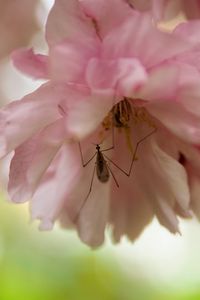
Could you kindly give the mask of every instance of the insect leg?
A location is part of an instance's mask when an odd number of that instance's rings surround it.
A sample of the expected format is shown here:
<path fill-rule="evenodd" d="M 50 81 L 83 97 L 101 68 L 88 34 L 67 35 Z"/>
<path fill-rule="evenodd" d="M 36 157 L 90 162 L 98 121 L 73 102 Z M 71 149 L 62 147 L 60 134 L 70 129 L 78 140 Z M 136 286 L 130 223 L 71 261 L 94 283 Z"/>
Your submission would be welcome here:
<path fill-rule="evenodd" d="M 129 170 L 127 171 L 129 172 L 125 171 L 114 162 L 108 157 L 104 154 L 104 155 L 109 162 L 110 162 L 122 172 L 127 176 L 129 177 L 131 173 L 134 161 L 136 160 L 135 157 L 136 159 L 136 154 L 139 146 L 142 142 L 156 132 L 156 128 L 140 140 L 137 143 L 133 154 L 132 159 Z"/>
<path fill-rule="evenodd" d="M 80 208 L 79 208 L 78 212 L 73 220 L 75 223 L 76 221 L 77 220 L 79 215 L 81 211 L 85 205 L 88 198 L 92 190 L 93 183 L 94 179 L 95 169 L 96 171 L 96 165 L 95 165 L 93 170 L 92 177 L 89 190 L 87 195 L 86 197 L 81 204 Z"/>
<path fill-rule="evenodd" d="M 119 189 L 119 185 L 117 180 L 113 172 L 107 163 L 107 166 L 116 184 Z"/>
<path fill-rule="evenodd" d="M 96 151 L 95 153 L 85 164 L 84 161 L 82 151 L 80 142 L 78 142 L 79 148 L 80 153 L 81 157 L 82 166 L 85 167 L 93 160 L 97 153 Z"/>

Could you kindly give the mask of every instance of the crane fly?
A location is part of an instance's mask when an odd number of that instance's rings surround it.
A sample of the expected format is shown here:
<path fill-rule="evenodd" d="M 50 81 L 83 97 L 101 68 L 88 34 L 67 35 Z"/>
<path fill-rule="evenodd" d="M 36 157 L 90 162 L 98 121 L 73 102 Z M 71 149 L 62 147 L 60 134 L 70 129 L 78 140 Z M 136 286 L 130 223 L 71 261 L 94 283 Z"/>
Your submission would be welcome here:
<path fill-rule="evenodd" d="M 95 144 L 96 148 L 96 151 L 90 159 L 85 163 L 84 161 L 80 142 L 78 143 L 81 157 L 82 165 L 85 168 L 96 156 L 96 159 L 92 175 L 92 177 L 89 190 L 87 195 L 80 207 L 79 210 L 78 214 L 76 215 L 75 220 L 77 219 L 81 210 L 84 206 L 92 190 L 92 189 L 95 173 L 96 170 L 96 175 L 98 179 L 101 183 L 106 183 L 108 182 L 110 178 L 110 173 L 114 180 L 117 187 L 119 188 L 119 185 L 117 180 L 109 164 L 109 163 L 113 165 L 117 168 L 125 175 L 128 177 L 131 175 L 133 164 L 136 159 L 136 154 L 139 146 L 145 139 L 149 137 L 154 133 L 155 133 L 156 129 L 155 129 L 152 131 L 143 138 L 139 140 L 136 144 L 136 145 L 132 158 L 130 166 L 128 171 L 123 170 L 120 166 L 119 166 L 104 153 L 105 152 L 109 151 L 114 149 L 114 139 L 113 141 L 113 145 L 110 147 L 105 149 L 101 149 L 100 144 Z"/>

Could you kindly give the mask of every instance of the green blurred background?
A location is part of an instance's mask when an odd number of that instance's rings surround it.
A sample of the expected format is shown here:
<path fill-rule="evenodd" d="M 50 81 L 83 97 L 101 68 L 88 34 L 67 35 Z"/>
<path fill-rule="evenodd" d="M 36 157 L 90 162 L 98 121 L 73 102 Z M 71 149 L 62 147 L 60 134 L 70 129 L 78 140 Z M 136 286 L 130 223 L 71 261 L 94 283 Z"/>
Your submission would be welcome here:
<path fill-rule="evenodd" d="M 200 254 L 197 250 L 200 241 L 187 240 L 191 235 L 185 230 L 186 237 L 172 237 L 163 229 L 159 230 L 158 224 L 154 224 L 148 228 L 141 238 L 133 244 L 124 241 L 119 245 L 112 245 L 108 240 L 103 247 L 94 251 L 81 244 L 74 233 L 65 231 L 57 227 L 51 232 L 46 233 L 38 231 L 37 224 L 31 224 L 28 220 L 28 206 L 15 206 L 1 197 L 0 204 L 0 300 L 38 300 L 43 299 L 58 300 L 97 300 L 104 299 L 108 300 L 155 299 L 200 299 L 200 281 L 198 269 Z M 186 224 L 185 229 L 191 230 L 195 229 L 200 231 L 196 224 Z"/>

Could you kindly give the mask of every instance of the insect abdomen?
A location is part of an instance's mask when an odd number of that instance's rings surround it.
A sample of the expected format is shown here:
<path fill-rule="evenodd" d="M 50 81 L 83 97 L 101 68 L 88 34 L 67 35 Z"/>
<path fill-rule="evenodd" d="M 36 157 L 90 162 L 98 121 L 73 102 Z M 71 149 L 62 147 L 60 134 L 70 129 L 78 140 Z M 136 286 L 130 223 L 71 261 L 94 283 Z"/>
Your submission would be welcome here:
<path fill-rule="evenodd" d="M 100 182 L 101 181 L 103 183 L 108 181 L 109 177 L 109 171 L 105 160 L 102 154 L 100 153 L 97 154 L 96 166 L 97 176 Z"/>

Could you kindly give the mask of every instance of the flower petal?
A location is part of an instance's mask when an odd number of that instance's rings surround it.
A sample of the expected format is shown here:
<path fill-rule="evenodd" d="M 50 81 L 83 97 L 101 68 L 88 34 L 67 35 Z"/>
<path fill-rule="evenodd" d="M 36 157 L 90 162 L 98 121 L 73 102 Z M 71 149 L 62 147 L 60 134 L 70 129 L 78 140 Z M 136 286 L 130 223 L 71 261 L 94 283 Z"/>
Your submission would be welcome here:
<path fill-rule="evenodd" d="M 104 234 L 106 225 L 108 220 L 109 206 L 109 184 L 100 182 L 97 178 L 95 173 L 95 177 L 93 184 L 92 191 L 85 204 L 81 210 L 77 223 L 79 236 L 83 242 L 93 247 L 98 247 L 103 243 L 104 239 Z"/>
<path fill-rule="evenodd" d="M 68 200 L 69 195 L 73 189 L 79 179 L 80 173 L 80 168 L 82 168 L 80 164 L 80 155 L 76 144 L 65 144 L 60 150 L 53 162 L 51 166 L 43 178 L 43 179 L 32 199 L 31 204 L 31 211 L 32 219 L 41 219 L 40 230 L 50 230 L 52 227 L 55 220 L 59 216 L 62 211 L 64 205 Z"/>
<path fill-rule="evenodd" d="M 138 92 L 136 90 L 136 93 L 132 95 L 132 97 L 138 99 L 142 99 L 150 101 L 160 101 L 174 99 L 176 96 L 177 91 L 177 87 L 180 76 L 178 67 L 175 65 L 169 64 L 165 64 L 161 67 L 155 68 L 150 71 L 148 75 L 148 77 L 144 85 L 142 85 Z"/>
<path fill-rule="evenodd" d="M 156 167 L 159 167 L 158 168 L 157 172 L 161 174 L 159 174 L 160 179 L 162 179 L 168 189 L 172 193 L 174 198 L 179 205 L 181 207 L 185 210 L 187 210 L 189 206 L 189 201 L 190 197 L 188 185 L 187 174 L 184 167 L 175 159 L 169 155 L 164 151 L 155 143 L 152 146 L 153 153 L 155 157 L 156 163 Z"/>
<path fill-rule="evenodd" d="M 196 144 L 200 143 L 200 117 L 196 116 L 196 115 L 191 113 L 184 108 L 180 103 L 174 102 L 163 101 L 163 102 L 152 103 L 152 105 L 146 105 L 149 112 L 163 123 L 170 131 L 183 140 L 192 143 Z"/>
<path fill-rule="evenodd" d="M 195 214 L 198 218 L 200 221 L 200 197 L 199 199 L 200 191 L 200 178 L 194 175 L 190 176 L 190 181 L 191 199 L 191 208 Z"/>
<path fill-rule="evenodd" d="M 105 94 L 96 93 L 91 95 L 87 93 L 84 94 L 80 92 L 81 93 L 73 96 L 76 98 L 71 98 L 67 105 L 67 112 L 68 112 L 66 120 L 66 125 L 67 131 L 73 135 L 76 139 L 80 140 L 93 132 L 99 125 L 103 120 L 112 107 L 114 102 L 114 96 L 109 93 Z"/>
<path fill-rule="evenodd" d="M 121 209 L 118 214 L 112 213 L 115 217 L 114 230 L 116 240 L 123 234 L 127 234 L 132 238 L 136 237 L 144 227 L 152 218 L 152 211 L 154 211 L 161 224 L 167 227 L 170 231 L 174 233 L 178 231 L 178 222 L 174 209 L 177 202 L 182 209 L 189 210 L 189 202 L 190 198 L 187 180 L 187 175 L 183 166 L 177 162 L 177 160 L 163 151 L 158 145 L 156 140 L 158 134 L 154 133 L 141 143 L 137 151 L 138 160 L 134 162 L 132 172 L 130 178 L 124 177 L 125 175 L 116 167 L 114 173 L 122 190 L 118 197 L 116 192 L 112 200 L 113 210 L 117 203 L 127 203 L 126 213 L 126 217 L 120 216 Z M 122 131 L 117 138 L 113 160 L 116 164 L 125 170 L 129 169 L 132 155 L 125 136 Z M 139 141 L 146 136 L 150 129 L 144 128 L 134 126 L 130 135 L 131 143 Z M 133 211 L 131 214 L 131 207 L 139 207 L 139 212 L 141 221 L 138 228 L 136 224 L 131 221 L 133 217 Z M 145 208 L 143 217 L 140 206 Z M 126 195 L 128 200 L 124 200 L 123 193 Z M 152 208 L 149 208 L 148 203 L 150 203 Z M 162 133 L 163 138 L 164 140 L 164 134 Z"/>
<path fill-rule="evenodd" d="M 199 45 L 200 34 L 199 30 L 200 26 L 200 21 L 198 20 L 192 20 L 194 21 L 186 22 L 182 23 L 177 26 L 174 31 L 176 34 L 177 35 L 186 40 L 189 40 L 195 44 L 193 45 Z"/>
<path fill-rule="evenodd" d="M 96 23 L 96 29 L 101 38 L 102 38 L 109 32 L 114 28 L 120 25 L 126 18 L 134 13 L 133 9 L 125 2 L 127 1 L 119 0 L 100 0 L 96 1 L 90 0 L 78 0 L 81 5 L 86 15 L 93 19 Z"/>
<path fill-rule="evenodd" d="M 147 78 L 146 72 L 144 68 L 137 59 L 122 58 L 117 60 L 103 60 L 94 58 L 89 61 L 86 72 L 86 79 L 88 83 L 92 90 L 107 90 L 111 89 L 115 90 L 121 95 L 128 97 L 133 94 L 136 89 L 146 82 Z"/>
<path fill-rule="evenodd" d="M 68 81 L 75 81 L 76 83 L 85 82 L 84 77 L 85 70 L 87 65 L 87 61 L 93 56 L 97 56 L 99 48 L 99 43 L 93 39 L 89 37 L 85 37 L 84 39 L 75 40 L 71 39 L 72 40 L 66 40 L 50 48 L 50 75 L 51 79 L 59 81 L 59 80 L 67 82 Z"/>
<path fill-rule="evenodd" d="M 90 19 L 84 14 L 83 10 L 80 5 L 79 1 L 69 0 L 56 0 L 53 7 L 50 12 L 47 20 L 46 29 L 46 35 L 47 41 L 49 45 L 53 45 L 67 38 L 75 38 L 76 40 L 80 40 L 89 37 L 87 36 L 95 37 L 96 33 L 94 27 L 93 27 Z"/>
<path fill-rule="evenodd" d="M 61 86 L 54 86 L 47 83 L 43 85 L 36 91 L 26 96 L 21 100 L 12 102 L 3 108 L 0 112 L 0 138 L 1 142 L 0 149 L 0 155 L 1 157 L 13 150 L 37 132 L 42 129 L 49 124 L 52 123 L 61 117 L 61 116 L 58 110 L 58 104 L 63 96 L 63 90 Z"/>
<path fill-rule="evenodd" d="M 48 61 L 48 57 L 44 55 L 39 54 L 35 55 L 32 49 L 17 49 L 19 50 L 15 50 L 12 54 L 12 58 L 14 65 L 17 69 L 31 77 L 35 78 L 36 79 L 44 79 L 48 78 L 48 67 L 47 65 Z"/>
<path fill-rule="evenodd" d="M 131 17 L 127 18 L 125 22 L 119 27 L 113 29 L 105 38 L 103 42 L 103 50 L 104 48 L 103 57 L 105 59 L 115 59 L 121 57 L 134 57 L 140 60 L 143 65 L 147 68 L 153 67 L 173 57 L 190 49 L 192 49 L 193 45 L 185 40 L 176 35 L 160 31 L 153 25 L 151 15 L 145 14 L 135 14 Z M 119 41 L 119 36 L 120 38 L 120 44 Z"/>
<path fill-rule="evenodd" d="M 48 167 L 61 146 L 65 136 L 63 119 L 57 121 L 51 125 L 47 127 L 38 134 L 18 147 L 15 151 L 15 154 L 11 162 L 9 178 L 9 183 L 8 188 L 11 199 L 15 202 L 23 202 L 29 200 L 32 196 L 42 176 Z"/>

